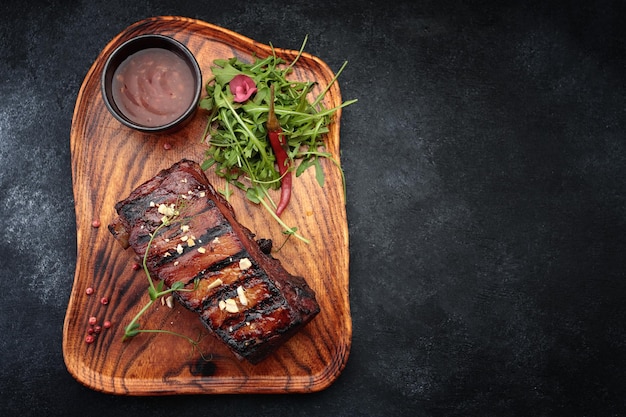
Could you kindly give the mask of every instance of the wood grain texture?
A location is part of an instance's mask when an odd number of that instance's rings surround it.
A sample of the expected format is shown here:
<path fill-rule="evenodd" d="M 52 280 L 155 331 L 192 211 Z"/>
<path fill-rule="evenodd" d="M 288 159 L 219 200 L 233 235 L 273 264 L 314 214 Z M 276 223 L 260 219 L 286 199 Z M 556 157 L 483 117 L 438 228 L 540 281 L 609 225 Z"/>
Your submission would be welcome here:
<path fill-rule="evenodd" d="M 142 134 L 124 127 L 107 112 L 100 93 L 100 77 L 106 57 L 121 43 L 139 34 L 156 33 L 170 36 L 186 44 L 198 60 L 206 83 L 214 59 L 236 56 L 249 61 L 252 55 L 267 56 L 271 48 L 235 33 L 198 20 L 165 16 L 140 21 L 124 30 L 105 47 L 87 74 L 77 97 L 70 137 L 77 230 L 77 265 L 63 330 L 63 354 L 68 371 L 79 381 L 94 390 L 123 395 L 149 395 L 219 393 L 278 393 L 319 391 L 329 386 L 344 369 L 350 350 L 352 329 L 349 301 L 349 263 L 347 222 L 341 173 L 331 162 L 323 161 L 327 181 L 322 189 L 315 180 L 313 169 L 296 179 L 291 203 L 282 218 L 310 240 L 307 245 L 292 238 L 276 256 L 291 273 L 304 276 L 317 294 L 322 313 L 268 359 L 257 366 L 239 361 L 204 329 L 197 316 L 180 306 L 170 309 L 158 303 L 141 321 L 142 328 L 174 330 L 194 338 L 201 337 L 200 350 L 212 358 L 204 362 L 185 340 L 174 336 L 143 334 L 129 341 L 122 342 L 123 328 L 148 300 L 146 277 L 142 272 L 132 270 L 133 255 L 119 246 L 105 227 L 115 216 L 114 205 L 137 186 L 184 157 L 201 162 L 206 148 L 200 141 L 207 115 L 199 111 L 192 122 L 176 133 L 166 136 Z M 261 207 L 246 202 L 240 193 L 230 199 L 239 220 L 259 237 L 274 239 L 277 246 L 285 240 L 280 228 Z M 319 58 L 304 53 L 295 69 L 294 79 L 315 80 L 319 83 L 314 93 L 321 91 L 335 75 Z M 93 344 L 85 344 L 89 316 L 111 321 L 113 326 L 99 334 Z M 339 161 L 339 123 L 342 112 L 338 112 L 328 134 L 327 149 Z M 332 107 L 341 104 L 340 88 L 336 83 L 326 95 L 325 106 Z M 297 51 L 277 49 L 278 55 L 291 62 Z M 218 190 L 225 184 L 209 170 L 206 175 Z M 92 228 L 93 219 L 99 219 L 103 227 Z M 95 288 L 95 295 L 85 295 L 87 287 Z M 109 298 L 109 305 L 100 304 L 101 297 Z M 172 144 L 172 149 L 164 150 L 164 143 Z"/>

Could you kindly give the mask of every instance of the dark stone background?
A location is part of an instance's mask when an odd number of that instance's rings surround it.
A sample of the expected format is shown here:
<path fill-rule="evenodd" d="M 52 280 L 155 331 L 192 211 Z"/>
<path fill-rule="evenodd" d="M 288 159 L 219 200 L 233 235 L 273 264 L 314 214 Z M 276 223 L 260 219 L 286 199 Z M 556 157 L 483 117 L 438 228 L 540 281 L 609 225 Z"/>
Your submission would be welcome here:
<path fill-rule="evenodd" d="M 166 416 L 217 415 L 313 416 L 388 415 L 449 416 L 614 416 L 626 414 L 626 275 L 626 83 L 626 6 L 620 1 L 394 1 L 214 1 L 113 0 L 107 1 L 4 1 L 0 6 L 0 280 L 0 415 L 103 415 Z M 342 160 L 347 180 L 351 262 L 350 291 L 354 330 L 351 356 L 343 375 L 326 391 L 308 395 L 245 396 L 117 397 L 94 392 L 77 383 L 66 370 L 62 356 L 62 325 L 73 278 L 76 254 L 74 204 L 71 183 L 69 133 L 75 99 L 83 79 L 97 54 L 117 33 L 136 21 L 155 15 L 180 15 L 205 20 L 274 46 L 297 49 L 306 33 L 310 39 L 306 49 L 337 70 L 346 59 L 349 63 L 340 80 L 344 99 L 359 98 L 359 102 L 345 110 L 341 128 Z"/>

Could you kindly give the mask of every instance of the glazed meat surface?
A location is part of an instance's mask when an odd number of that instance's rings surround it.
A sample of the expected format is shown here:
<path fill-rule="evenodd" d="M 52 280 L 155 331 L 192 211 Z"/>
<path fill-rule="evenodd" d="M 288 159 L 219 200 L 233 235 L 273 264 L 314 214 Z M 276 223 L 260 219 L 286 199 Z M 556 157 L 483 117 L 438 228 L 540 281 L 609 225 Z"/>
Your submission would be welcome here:
<path fill-rule="evenodd" d="M 142 258 L 148 245 L 147 266 L 153 278 L 163 280 L 166 286 L 182 281 L 188 291 L 175 292 L 178 301 L 187 308 L 197 313 L 207 329 L 228 346 L 237 357 L 246 359 L 252 363 L 260 362 L 316 316 L 320 309 L 313 292 L 304 279 L 288 273 L 279 261 L 270 255 L 271 241 L 265 240 L 257 241 L 252 233 L 238 222 L 230 204 L 214 190 L 198 164 L 184 159 L 158 174 L 137 188 L 115 206 L 118 216 L 108 227 L 112 234 L 125 249 L 129 247 Z M 159 229 L 150 244 L 150 237 L 161 224 L 164 216 L 170 216 L 168 224 Z"/>

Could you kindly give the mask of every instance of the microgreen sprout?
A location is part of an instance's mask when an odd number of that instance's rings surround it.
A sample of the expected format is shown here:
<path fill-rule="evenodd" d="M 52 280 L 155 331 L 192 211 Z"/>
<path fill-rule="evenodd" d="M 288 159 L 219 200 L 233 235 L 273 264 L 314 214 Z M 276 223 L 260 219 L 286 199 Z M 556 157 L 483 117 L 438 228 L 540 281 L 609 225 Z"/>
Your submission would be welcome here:
<path fill-rule="evenodd" d="M 168 288 L 165 288 L 164 282 L 160 280 L 155 284 L 148 267 L 148 254 L 155 238 L 160 231 L 164 228 L 172 225 L 181 214 L 174 204 L 168 205 L 162 204 L 158 206 L 158 212 L 163 215 L 160 223 L 151 234 L 142 260 L 142 266 L 148 282 L 148 288 L 149 300 L 133 318 L 124 329 L 123 341 L 134 337 L 141 333 L 155 333 L 168 334 L 180 337 L 188 341 L 195 350 L 199 345 L 199 341 L 180 333 L 161 329 L 142 329 L 138 321 L 150 308 L 157 300 L 176 292 L 191 292 L 196 290 L 199 284 L 198 279 L 194 280 L 194 285 L 192 289 L 185 288 L 185 283 L 181 281 L 177 281 Z M 200 352 L 201 357 L 207 360 L 202 352 Z"/>

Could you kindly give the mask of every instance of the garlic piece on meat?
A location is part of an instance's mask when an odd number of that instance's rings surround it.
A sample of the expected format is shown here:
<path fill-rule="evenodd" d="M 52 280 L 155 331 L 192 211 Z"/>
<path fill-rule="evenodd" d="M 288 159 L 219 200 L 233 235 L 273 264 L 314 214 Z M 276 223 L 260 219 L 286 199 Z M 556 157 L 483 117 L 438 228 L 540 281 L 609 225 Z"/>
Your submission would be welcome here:
<path fill-rule="evenodd" d="M 207 290 L 210 290 L 219 286 L 223 284 L 223 281 L 220 279 L 218 278 L 210 284 L 208 285 Z M 220 301 L 220 303 L 223 303 L 223 301 Z M 224 309 L 221 307 L 220 305 L 220 309 Z"/>
<path fill-rule="evenodd" d="M 247 297 L 246 297 L 244 288 L 241 285 L 237 287 L 237 292 L 239 300 L 242 305 L 246 306 L 248 303 Z"/>
<path fill-rule="evenodd" d="M 241 271 L 249 269 L 252 265 L 250 259 L 246 258 L 242 258 L 239 262 L 239 267 Z"/>
<path fill-rule="evenodd" d="M 238 307 L 235 300 L 231 298 L 232 299 L 229 299 L 225 300 L 225 308 L 227 312 L 232 313 L 238 313 L 239 311 Z"/>

